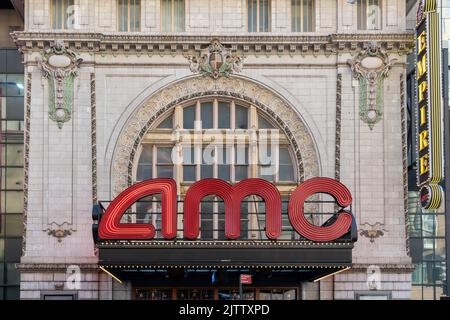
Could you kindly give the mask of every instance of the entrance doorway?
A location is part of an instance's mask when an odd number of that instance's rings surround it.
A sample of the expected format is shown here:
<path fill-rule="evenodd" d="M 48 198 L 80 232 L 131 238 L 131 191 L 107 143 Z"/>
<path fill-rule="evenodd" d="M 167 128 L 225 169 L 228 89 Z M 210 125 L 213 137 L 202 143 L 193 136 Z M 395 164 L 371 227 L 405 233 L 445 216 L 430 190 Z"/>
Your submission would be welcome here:
<path fill-rule="evenodd" d="M 145 287 L 136 287 L 133 291 L 133 299 L 138 300 L 239 300 L 239 289 L 235 288 L 199 288 L 195 287 L 181 288 L 167 288 Z M 286 288 L 248 287 L 243 289 L 243 296 L 242 300 L 298 300 L 298 288 L 294 287 Z"/>

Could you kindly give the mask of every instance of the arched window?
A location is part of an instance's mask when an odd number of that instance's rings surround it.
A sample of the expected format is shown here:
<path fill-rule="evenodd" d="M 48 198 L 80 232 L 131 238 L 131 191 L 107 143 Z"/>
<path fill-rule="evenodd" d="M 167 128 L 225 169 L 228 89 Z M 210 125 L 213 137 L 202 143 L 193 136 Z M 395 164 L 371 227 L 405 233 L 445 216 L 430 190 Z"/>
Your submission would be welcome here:
<path fill-rule="evenodd" d="M 241 101 L 218 97 L 193 100 L 177 106 L 159 118 L 145 135 L 138 151 L 138 162 L 135 168 L 135 182 L 146 179 L 169 177 L 176 180 L 182 195 L 192 182 L 207 178 L 219 178 L 233 184 L 247 178 L 263 178 L 277 185 L 281 193 L 287 195 L 297 184 L 296 162 L 288 139 L 283 132 L 269 116 L 254 106 Z M 250 196 L 241 203 L 241 235 L 246 238 L 260 239 L 266 237 L 263 231 L 265 206 L 261 199 L 255 196 Z M 223 216 L 224 208 L 222 199 L 212 196 L 202 200 L 201 208 L 201 220 L 202 231 L 200 237 L 218 239 L 223 237 L 224 222 Z M 158 211 L 159 207 L 147 202 L 147 216 L 150 220 L 151 214 Z M 283 224 L 290 224 L 286 219 Z"/>

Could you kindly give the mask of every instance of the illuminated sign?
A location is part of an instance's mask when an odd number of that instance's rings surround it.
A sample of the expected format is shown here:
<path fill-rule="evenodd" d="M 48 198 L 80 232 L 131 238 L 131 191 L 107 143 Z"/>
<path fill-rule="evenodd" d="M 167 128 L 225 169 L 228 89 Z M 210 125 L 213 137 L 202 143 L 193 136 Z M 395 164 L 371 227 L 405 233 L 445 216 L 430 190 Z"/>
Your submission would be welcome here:
<path fill-rule="evenodd" d="M 424 208 L 436 209 L 441 205 L 443 191 L 439 184 L 443 178 L 443 110 L 441 80 L 441 54 L 440 49 L 439 16 L 436 10 L 436 0 L 421 0 L 417 13 L 416 40 L 416 51 L 417 57 L 416 72 L 417 88 L 416 86 L 417 106 L 417 183 L 421 190 L 421 203 Z"/>
<path fill-rule="evenodd" d="M 240 235 L 240 205 L 242 200 L 250 195 L 257 195 L 264 200 L 266 207 L 266 234 L 267 238 L 274 240 L 280 237 L 282 220 L 281 215 L 281 196 L 277 188 L 266 180 L 254 178 L 243 180 L 233 186 L 224 180 L 210 178 L 195 182 L 186 193 L 184 203 L 184 238 L 191 240 L 197 239 L 199 235 L 199 223 L 200 219 L 199 206 L 201 200 L 208 195 L 216 195 L 223 199 L 225 208 L 225 236 L 229 239 L 237 239 Z M 177 225 L 177 188 L 174 179 L 159 178 L 142 181 L 128 188 L 119 194 L 110 204 L 100 220 L 98 231 L 98 237 L 102 240 L 114 240 L 152 239 L 155 235 L 155 228 L 152 224 L 120 223 L 121 218 L 130 206 L 138 200 L 151 195 L 161 194 L 162 229 L 161 233 L 165 239 L 172 239 L 176 237 Z M 346 234 L 351 228 L 353 216 L 349 211 L 341 209 L 332 223 L 325 226 L 315 226 L 308 221 L 304 213 L 304 202 L 312 195 L 318 193 L 324 193 L 333 197 L 341 208 L 351 205 L 352 199 L 350 191 L 340 182 L 329 178 L 318 177 L 310 179 L 299 185 L 293 192 L 288 205 L 288 213 L 290 222 L 297 233 L 310 240 L 320 242 L 333 241 Z"/>

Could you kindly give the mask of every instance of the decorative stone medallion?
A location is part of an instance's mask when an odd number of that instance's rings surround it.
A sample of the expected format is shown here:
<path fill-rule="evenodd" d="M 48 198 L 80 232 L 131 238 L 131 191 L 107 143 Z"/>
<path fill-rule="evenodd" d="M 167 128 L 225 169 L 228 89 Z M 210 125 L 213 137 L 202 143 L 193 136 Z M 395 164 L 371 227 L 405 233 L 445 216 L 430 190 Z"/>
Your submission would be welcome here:
<path fill-rule="evenodd" d="M 112 161 L 112 197 L 116 196 L 133 183 L 132 168 L 138 148 L 145 134 L 158 117 L 183 102 L 200 97 L 211 96 L 220 96 L 242 100 L 253 105 L 264 112 L 274 120 L 284 132 L 289 140 L 297 163 L 297 171 L 298 183 L 306 179 L 319 176 L 319 159 L 312 136 L 303 120 L 291 105 L 279 96 L 267 88 L 250 80 L 235 76 L 221 77 L 215 80 L 210 77 L 197 76 L 182 79 L 156 92 L 140 107 L 136 109 L 124 126 L 117 140 L 116 146 Z"/>
<path fill-rule="evenodd" d="M 368 223 L 364 223 L 364 224 L 360 229 L 360 235 L 369 238 L 371 243 L 374 243 L 375 239 L 383 236 L 386 230 L 382 227 L 385 225 L 379 222 L 377 222 L 373 224 Z"/>
<path fill-rule="evenodd" d="M 353 77 L 359 81 L 359 95 L 360 117 L 363 122 L 367 123 L 371 130 L 375 124 L 380 121 L 382 117 L 383 95 L 383 81 L 386 76 L 387 78 L 391 65 L 398 59 L 390 59 L 384 50 L 375 42 L 370 42 L 366 48 L 358 53 L 353 59 L 350 59 L 346 62 L 350 65 L 353 75 Z"/>
<path fill-rule="evenodd" d="M 217 40 L 213 40 L 209 46 L 201 51 L 199 56 L 188 56 L 187 58 L 190 64 L 190 70 L 194 73 L 199 73 L 210 76 L 216 79 L 221 76 L 228 76 L 232 73 L 236 73 L 242 71 L 242 58 L 231 53 L 231 49 L 225 47 Z"/>
<path fill-rule="evenodd" d="M 64 123 L 71 119 L 73 99 L 73 82 L 77 74 L 78 69 L 82 59 L 77 57 L 76 53 L 71 50 L 66 48 L 62 40 L 56 40 L 37 60 L 42 71 L 43 77 L 48 79 L 49 95 L 49 118 L 57 123 L 58 127 L 61 129 Z"/>

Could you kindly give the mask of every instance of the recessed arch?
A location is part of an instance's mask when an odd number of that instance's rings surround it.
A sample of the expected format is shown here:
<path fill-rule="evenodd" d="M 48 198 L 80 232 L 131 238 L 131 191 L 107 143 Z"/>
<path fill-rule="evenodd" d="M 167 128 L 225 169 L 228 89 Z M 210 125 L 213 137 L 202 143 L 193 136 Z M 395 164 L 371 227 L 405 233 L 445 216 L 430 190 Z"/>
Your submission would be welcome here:
<path fill-rule="evenodd" d="M 133 180 L 133 165 L 136 160 L 137 151 L 144 136 L 150 127 L 162 116 L 171 109 L 190 100 L 201 97 L 227 97 L 242 101 L 253 105 L 264 113 L 283 130 L 290 143 L 295 155 L 297 164 L 297 175 L 300 182 L 306 179 L 320 175 L 320 163 L 314 140 L 304 121 L 292 105 L 280 96 L 262 85 L 245 78 L 236 76 L 228 77 L 222 77 L 216 80 L 203 76 L 196 76 L 182 79 L 166 86 L 153 94 L 139 107 L 130 115 L 119 135 L 114 151 L 111 167 L 112 196 L 117 195 L 131 184 Z"/>

